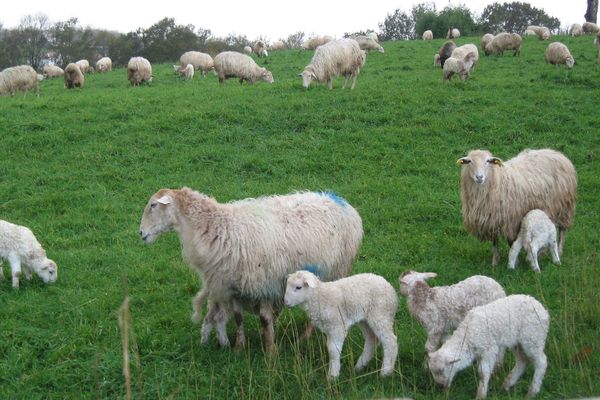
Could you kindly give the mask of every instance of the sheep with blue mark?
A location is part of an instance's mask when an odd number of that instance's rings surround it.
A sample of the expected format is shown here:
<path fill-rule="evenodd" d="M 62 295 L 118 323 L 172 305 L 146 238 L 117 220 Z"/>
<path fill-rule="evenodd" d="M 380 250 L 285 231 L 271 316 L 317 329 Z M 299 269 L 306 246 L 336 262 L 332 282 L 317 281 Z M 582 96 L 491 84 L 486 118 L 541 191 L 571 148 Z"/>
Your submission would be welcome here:
<path fill-rule="evenodd" d="M 362 240 L 363 231 L 361 218 L 356 210 L 342 198 L 329 192 L 306 192 L 221 203 L 210 197 L 187 188 L 179 190 L 161 189 L 150 198 L 142 216 L 140 234 L 145 243 L 152 243 L 163 233 L 174 230 L 178 233 L 184 258 L 200 275 L 203 288 L 194 301 L 195 308 L 202 305 L 200 300 L 208 299 L 210 304 L 227 309 L 230 305 L 238 324 L 243 320 L 243 304 L 256 303 L 262 326 L 266 349 L 270 352 L 275 351 L 274 332 L 274 316 L 283 299 L 287 275 L 309 265 L 315 266 L 321 280 L 334 280 L 348 275 Z M 242 347 L 244 343 L 236 339 L 236 347 Z M 213 314 L 210 307 L 205 322 Z"/>

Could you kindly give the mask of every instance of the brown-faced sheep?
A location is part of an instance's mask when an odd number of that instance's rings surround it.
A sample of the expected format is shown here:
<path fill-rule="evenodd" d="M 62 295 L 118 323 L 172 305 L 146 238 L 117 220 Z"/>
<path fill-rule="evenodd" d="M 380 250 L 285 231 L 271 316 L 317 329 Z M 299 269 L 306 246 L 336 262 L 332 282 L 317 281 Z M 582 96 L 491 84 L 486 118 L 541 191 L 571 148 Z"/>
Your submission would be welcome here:
<path fill-rule="evenodd" d="M 37 73 L 31 66 L 25 65 L 18 66 L 7 68 L 0 72 L 0 96 L 7 95 L 13 96 L 18 92 L 23 92 L 24 96 L 30 89 L 35 89 L 37 95 L 39 98 L 39 83 Z"/>
<path fill-rule="evenodd" d="M 142 57 L 133 57 L 129 60 L 127 68 L 128 78 L 132 86 L 138 86 L 144 82 L 152 82 L 152 68 L 150 62 L 146 59 Z"/>
<path fill-rule="evenodd" d="M 554 42 L 549 44 L 545 52 L 545 59 L 546 63 L 548 63 L 558 66 L 565 64 L 567 68 L 573 68 L 575 61 L 569 50 L 567 46 L 562 43 L 558 42 Z"/>
<path fill-rule="evenodd" d="M 84 85 L 85 78 L 80 68 L 77 64 L 73 63 L 69 63 L 66 67 L 64 71 L 64 84 L 66 89 L 71 89 L 75 87 L 82 88 Z"/>
<path fill-rule="evenodd" d="M 452 53 L 456 47 L 456 45 L 452 40 L 445 42 L 440 48 L 438 52 L 439 56 L 440 66 L 443 68 L 445 61 L 449 58 L 450 58 Z"/>
<path fill-rule="evenodd" d="M 520 55 L 520 50 L 522 42 L 521 36 L 515 33 L 508 33 L 504 32 L 497 35 L 486 45 L 485 50 L 485 54 L 488 55 L 494 54 L 495 55 L 499 54 L 502 55 L 505 50 L 514 50 L 513 56 L 517 56 Z"/>
<path fill-rule="evenodd" d="M 273 83 L 274 81 L 272 73 L 265 68 L 261 67 L 249 56 L 241 53 L 231 51 L 227 51 L 218 54 L 214 59 L 214 67 L 219 79 L 219 83 L 224 83 L 227 78 L 234 77 L 238 77 L 241 85 L 245 81 L 253 84 L 259 80 L 263 80 L 269 83 Z"/>

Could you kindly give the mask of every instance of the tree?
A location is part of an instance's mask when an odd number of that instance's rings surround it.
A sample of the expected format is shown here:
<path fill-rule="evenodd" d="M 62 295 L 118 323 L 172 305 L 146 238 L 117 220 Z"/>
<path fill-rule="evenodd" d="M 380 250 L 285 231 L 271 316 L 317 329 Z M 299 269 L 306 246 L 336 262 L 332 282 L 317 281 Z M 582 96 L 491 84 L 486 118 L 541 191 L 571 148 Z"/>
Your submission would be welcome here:
<path fill-rule="evenodd" d="M 596 23 L 597 21 L 598 6 L 599 4 L 598 0 L 587 0 L 587 8 L 586 12 L 584 16 L 586 21 Z"/>
<path fill-rule="evenodd" d="M 39 13 L 34 15 L 28 15 L 23 17 L 17 29 L 18 42 L 24 62 L 35 68 L 41 67 L 42 59 L 46 57 L 46 53 L 48 44 L 48 40 L 46 36 L 50 25 L 48 17 L 44 14 Z"/>
<path fill-rule="evenodd" d="M 285 41 L 284 39 L 284 44 L 286 48 L 301 48 L 303 41 L 304 43 L 305 33 L 301 31 L 297 32 L 289 35 Z"/>
<path fill-rule="evenodd" d="M 64 65 L 82 59 L 87 59 L 92 62 L 96 59 L 95 42 L 95 37 L 94 33 L 89 27 L 85 29 L 77 26 L 78 22 L 77 18 L 71 18 L 67 20 L 57 22 L 49 29 L 50 47 L 53 51 L 53 57 L 55 62 L 60 65 Z"/>
<path fill-rule="evenodd" d="M 415 25 L 415 34 L 417 38 L 422 37 L 423 32 L 427 30 L 433 30 L 434 23 L 437 17 L 437 15 L 435 3 L 432 2 L 428 3 L 420 3 L 414 6 L 411 11 L 411 15 Z M 433 37 L 439 37 L 438 35 Z"/>
<path fill-rule="evenodd" d="M 445 37 L 449 28 L 458 28 L 463 36 L 469 36 L 476 32 L 476 26 L 471 11 L 463 5 L 452 7 L 448 6 L 439 13 L 437 21 L 434 24 L 434 37 Z"/>
<path fill-rule="evenodd" d="M 380 39 L 384 41 L 387 40 L 404 40 L 414 38 L 414 20 L 407 14 L 399 9 L 397 9 L 391 14 L 387 14 L 384 22 L 379 24 L 379 28 L 381 32 Z"/>
<path fill-rule="evenodd" d="M 528 25 L 540 25 L 545 26 L 554 31 L 560 28 L 560 21 L 556 18 L 550 17 L 543 10 L 532 7 L 529 3 L 515 2 L 500 4 L 496 2 L 485 7 L 480 18 L 481 31 L 494 33 L 501 32 L 508 32 L 523 33 Z"/>

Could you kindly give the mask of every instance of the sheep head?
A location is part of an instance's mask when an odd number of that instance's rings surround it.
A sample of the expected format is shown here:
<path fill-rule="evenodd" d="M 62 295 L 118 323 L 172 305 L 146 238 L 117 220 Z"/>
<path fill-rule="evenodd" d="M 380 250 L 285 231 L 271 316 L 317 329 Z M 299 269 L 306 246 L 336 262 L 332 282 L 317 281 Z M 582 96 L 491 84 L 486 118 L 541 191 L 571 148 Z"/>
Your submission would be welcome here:
<path fill-rule="evenodd" d="M 493 173 L 493 168 L 500 167 L 503 165 L 502 160 L 492 155 L 489 151 L 483 150 L 473 150 L 465 157 L 460 158 L 457 163 L 463 166 L 463 174 L 473 179 L 476 184 L 481 185 L 485 183 L 489 175 Z"/>
<path fill-rule="evenodd" d="M 317 78 L 313 70 L 312 69 L 307 67 L 308 68 L 305 68 L 303 72 L 298 75 L 302 77 L 303 83 L 303 87 L 307 89 L 308 89 L 312 80 L 316 80 Z"/>
<path fill-rule="evenodd" d="M 275 81 L 271 72 L 264 68 L 261 74 L 261 79 L 267 82 L 272 84 Z"/>
<path fill-rule="evenodd" d="M 308 271 L 298 271 L 288 276 L 284 300 L 285 306 L 291 307 L 305 302 L 310 295 L 310 290 L 316 288 L 320 282 L 317 276 Z"/>
<path fill-rule="evenodd" d="M 44 257 L 43 258 L 32 260 L 31 267 L 42 280 L 46 283 L 52 283 L 56 281 L 58 269 L 57 265 L 54 261 Z"/>
<path fill-rule="evenodd" d="M 410 270 L 402 273 L 402 274 L 399 278 L 400 290 L 400 294 L 407 297 L 410 290 L 417 282 L 423 282 L 430 278 L 434 278 L 438 275 L 436 273 L 428 272 L 418 272 Z"/>
<path fill-rule="evenodd" d="M 140 225 L 140 233 L 142 240 L 147 243 L 154 243 L 159 235 L 173 229 L 177 220 L 176 217 L 176 204 L 174 203 L 172 191 L 168 189 L 161 189 L 150 198 L 144 210 Z"/>
<path fill-rule="evenodd" d="M 455 375 L 460 369 L 455 364 L 461 360 L 444 352 L 443 347 L 438 350 L 428 354 L 428 366 L 436 383 L 444 388 L 449 388 Z"/>

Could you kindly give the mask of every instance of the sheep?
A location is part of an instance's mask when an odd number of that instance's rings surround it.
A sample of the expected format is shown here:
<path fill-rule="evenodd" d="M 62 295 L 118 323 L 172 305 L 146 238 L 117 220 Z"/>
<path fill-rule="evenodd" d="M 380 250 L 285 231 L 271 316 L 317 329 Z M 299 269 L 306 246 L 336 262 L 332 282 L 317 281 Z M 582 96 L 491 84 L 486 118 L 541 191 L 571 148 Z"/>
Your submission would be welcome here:
<path fill-rule="evenodd" d="M 551 34 L 550 30 L 547 27 L 541 26 L 530 25 L 525 29 L 535 32 L 539 39 L 542 40 L 547 40 L 550 38 Z"/>
<path fill-rule="evenodd" d="M 446 40 L 447 39 L 460 38 L 461 34 L 459 30 L 456 28 L 449 28 L 447 32 Z"/>
<path fill-rule="evenodd" d="M 112 60 L 108 57 L 101 57 L 96 63 L 96 69 L 99 73 L 112 71 Z"/>
<path fill-rule="evenodd" d="M 272 84 L 274 81 L 272 73 L 265 68 L 261 67 L 249 56 L 238 52 L 226 51 L 218 54 L 214 59 L 214 67 L 219 79 L 219 83 L 224 83 L 227 78 L 234 77 L 239 77 L 240 84 L 242 84 L 244 80 L 252 84 L 253 84 L 258 80 L 263 80 Z"/>
<path fill-rule="evenodd" d="M 444 82 L 449 81 L 455 73 L 459 75 L 462 81 L 466 80 L 469 76 L 470 72 L 473 68 L 475 60 L 475 52 L 469 52 L 464 59 L 452 57 L 448 58 L 445 62 L 443 69 L 443 78 Z"/>
<path fill-rule="evenodd" d="M 314 37 L 309 39 L 302 44 L 303 49 L 308 50 L 314 50 L 318 47 L 327 43 L 333 40 L 334 39 L 330 36 L 316 36 Z"/>
<path fill-rule="evenodd" d="M 85 79 L 84 75 L 78 65 L 74 63 L 70 63 L 65 67 L 64 74 L 64 84 L 65 88 L 70 89 L 76 87 L 83 88 Z"/>
<path fill-rule="evenodd" d="M 202 295 L 208 297 L 211 302 L 227 306 L 231 304 L 237 320 L 241 320 L 241 302 L 257 301 L 267 350 L 274 351 L 273 307 L 282 300 L 287 275 L 301 268 L 310 268 L 323 280 L 337 279 L 348 275 L 362 239 L 362 221 L 355 209 L 343 199 L 330 192 L 309 192 L 244 200 L 223 204 L 203 194 L 184 188 L 180 190 L 163 189 L 154 194 L 145 207 L 140 226 L 140 236 L 145 243 L 152 243 L 164 232 L 175 230 L 179 235 L 185 260 L 199 273 L 204 288 L 209 290 Z M 236 342 L 236 347 L 243 345 Z"/>
<path fill-rule="evenodd" d="M 437 67 L 441 67 L 441 63 L 440 56 L 437 52 L 435 55 L 434 53 L 434 68 Z"/>
<path fill-rule="evenodd" d="M 128 63 L 127 69 L 128 79 L 132 86 L 138 86 L 144 82 L 152 82 L 153 77 L 152 74 L 152 68 L 150 62 L 146 59 L 142 57 L 132 57 Z"/>
<path fill-rule="evenodd" d="M 278 40 L 274 42 L 270 47 L 271 50 L 281 50 L 285 48 L 285 45 L 283 41 L 282 40 Z"/>
<path fill-rule="evenodd" d="M 13 96 L 18 92 L 23 92 L 24 97 L 30 89 L 35 89 L 37 98 L 39 95 L 39 83 L 36 71 L 31 66 L 25 65 L 19 65 L 21 66 L 10 67 L 5 69 L 0 72 L 0 96 L 10 95 Z"/>
<path fill-rule="evenodd" d="M 554 42 L 549 44 L 546 50 L 545 55 L 545 62 L 558 66 L 562 64 L 566 65 L 567 68 L 573 68 L 575 61 L 569 50 L 567 46 L 562 43 L 558 42 Z"/>
<path fill-rule="evenodd" d="M 369 51 L 372 50 L 376 50 L 381 53 L 385 52 L 384 48 L 376 41 L 370 37 L 366 36 L 355 36 L 353 39 L 357 41 L 361 50 Z"/>
<path fill-rule="evenodd" d="M 454 49 L 451 54 L 451 57 L 457 58 L 461 60 L 465 61 L 468 54 L 471 53 L 473 54 L 473 61 L 471 66 L 470 71 L 474 70 L 475 66 L 479 59 L 479 53 L 477 47 L 473 44 L 465 44 Z"/>
<path fill-rule="evenodd" d="M 255 54 L 259 57 L 268 57 L 268 53 L 266 44 L 263 41 L 259 40 L 257 41 L 256 41 L 252 49 Z"/>
<path fill-rule="evenodd" d="M 353 39 L 341 39 L 329 42 L 318 47 L 310 62 L 299 75 L 302 77 L 304 88 L 308 89 L 312 80 L 319 82 L 327 82 L 329 90 L 332 90 L 333 78 L 339 75 L 343 75 L 345 79 L 342 87 L 345 88 L 349 77 L 353 77 L 351 89 L 354 89 L 357 77 L 360 73 L 360 68 L 364 65 L 366 57 L 365 51 L 360 49 L 357 41 Z"/>
<path fill-rule="evenodd" d="M 10 264 L 12 276 L 12 284 L 13 288 L 19 288 L 19 279 L 23 268 L 26 278 L 30 281 L 33 271 L 46 283 L 51 283 L 56 281 L 57 277 L 58 268 L 55 262 L 46 257 L 46 253 L 29 228 L 11 223 L 0 219 L 0 280 L 4 280 L 4 275 L 2 265 L 2 260 L 6 260 Z"/>
<path fill-rule="evenodd" d="M 64 70 L 61 68 L 55 65 L 48 65 L 50 64 L 43 66 L 43 74 L 46 79 L 48 79 L 65 76 L 64 75 Z"/>
<path fill-rule="evenodd" d="M 582 26 L 583 32 L 587 34 L 588 33 L 596 33 L 600 31 L 600 27 L 595 23 L 591 22 L 584 22 Z"/>
<path fill-rule="evenodd" d="M 186 78 L 187 79 L 192 79 L 194 75 L 194 67 L 192 64 L 188 64 L 184 67 L 177 65 L 173 65 L 173 67 L 176 73 Z"/>
<path fill-rule="evenodd" d="M 480 45 L 482 49 L 483 50 L 485 54 L 485 49 L 488 44 L 494 39 L 494 35 L 489 33 L 487 33 L 483 35 L 480 40 Z"/>
<path fill-rule="evenodd" d="M 534 366 L 534 375 L 528 391 L 528 397 L 533 397 L 539 392 L 547 366 L 547 359 L 544 349 L 549 326 L 549 313 L 534 297 L 526 295 L 511 295 L 474 308 L 468 312 L 451 337 L 435 352 L 429 354 L 429 367 L 435 381 L 446 389 L 450 386 L 456 373 L 470 366 L 474 360 L 479 360 L 478 370 L 480 379 L 476 399 L 484 399 L 487 395 L 489 379 L 500 354 L 507 349 L 512 349 L 516 359 L 515 366 L 504 381 L 503 388 L 507 390 L 514 386 L 526 369 L 529 360 Z"/>
<path fill-rule="evenodd" d="M 473 150 L 456 162 L 462 166 L 461 177 L 461 195 L 463 222 L 468 233 L 474 235 L 481 241 L 491 240 L 493 244 L 493 253 L 492 266 L 499 262 L 498 241 L 500 236 L 506 237 L 510 246 L 517 238 L 521 221 L 527 212 L 537 208 L 545 211 L 559 228 L 560 236 L 558 253 L 562 254 L 566 232 L 572 224 L 576 205 L 577 178 L 575 169 L 570 160 L 561 153 L 550 149 L 524 150 L 515 157 L 505 162 L 494 156 L 488 150 Z"/>
<path fill-rule="evenodd" d="M 537 36 L 536 32 L 532 30 L 528 29 L 527 28 L 524 32 L 524 35 L 527 36 Z"/>
<path fill-rule="evenodd" d="M 196 51 L 188 51 L 180 56 L 180 63 L 181 67 L 185 68 L 189 64 L 193 65 L 195 70 L 201 71 L 203 77 L 210 70 L 214 69 L 214 62 L 212 57 L 208 54 Z"/>
<path fill-rule="evenodd" d="M 520 230 L 517 238 L 511 247 L 509 254 L 509 260 L 508 267 L 514 270 L 516 264 L 518 255 L 522 247 L 526 249 L 528 259 L 534 272 L 540 272 L 538 261 L 538 252 L 544 248 L 549 247 L 551 252 L 553 263 L 560 264 L 560 258 L 558 252 L 556 227 L 544 211 L 535 209 L 528 212 L 522 220 Z"/>
<path fill-rule="evenodd" d="M 581 36 L 583 33 L 583 29 L 582 25 L 578 23 L 573 23 L 569 29 L 569 35 L 574 36 L 572 37 Z"/>
<path fill-rule="evenodd" d="M 298 305 L 303 308 L 312 322 L 326 334 L 329 357 L 329 365 L 328 378 L 338 378 L 340 370 L 340 356 L 349 328 L 358 323 L 365 339 L 364 349 L 355 366 L 356 371 L 363 369 L 374 356 L 378 340 L 382 343 L 383 351 L 382 376 L 389 376 L 393 371 L 398 351 L 397 339 L 394 333 L 394 319 L 398 306 L 398 300 L 394 287 L 382 277 L 369 273 L 358 274 L 330 282 L 323 282 L 309 271 L 298 271 L 288 276 L 284 300 L 286 306 L 291 307 Z"/>
<path fill-rule="evenodd" d="M 519 56 L 522 42 L 521 36 L 515 33 L 508 33 L 504 32 L 495 36 L 486 46 L 484 51 L 486 55 L 494 54 L 498 54 L 503 55 L 504 50 L 514 50 L 513 56 Z"/>
<path fill-rule="evenodd" d="M 423 40 L 432 40 L 433 38 L 433 34 L 431 30 L 427 30 L 423 32 L 422 37 Z"/>
<path fill-rule="evenodd" d="M 464 318 L 467 312 L 474 307 L 488 303 L 502 297 L 506 296 L 505 292 L 501 285 L 491 278 L 479 275 L 468 278 L 458 283 L 448 286 L 430 287 L 425 280 L 437 277 L 437 273 L 425 272 L 416 272 L 411 270 L 403 273 L 399 278 L 400 294 L 406 297 L 408 309 L 411 316 L 419 322 L 427 332 L 427 340 L 425 346 L 427 353 L 433 352 L 439 348 L 445 336 L 449 335 L 460 323 Z"/>
<path fill-rule="evenodd" d="M 371 38 L 377 42 L 378 42 L 378 36 L 376 32 L 371 31 L 366 34 L 366 36 Z"/>
<path fill-rule="evenodd" d="M 452 40 L 445 42 L 440 48 L 438 52 L 440 61 L 440 66 L 443 68 L 445 61 L 449 58 L 456 47 L 456 45 Z"/>
<path fill-rule="evenodd" d="M 249 55 L 253 54 L 252 53 L 252 47 L 248 46 L 245 46 L 243 49 L 244 54 Z"/>
<path fill-rule="evenodd" d="M 41 81 L 45 79 L 44 75 L 42 74 L 36 74 L 36 77 L 38 81 Z"/>
<path fill-rule="evenodd" d="M 83 74 L 85 74 L 89 72 L 90 66 L 89 61 L 85 59 L 81 59 L 83 60 L 80 60 L 75 63 L 80 69 Z"/>

